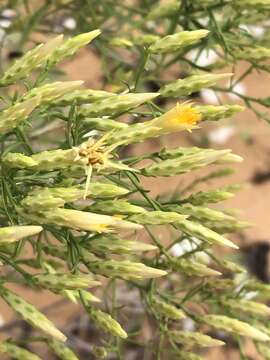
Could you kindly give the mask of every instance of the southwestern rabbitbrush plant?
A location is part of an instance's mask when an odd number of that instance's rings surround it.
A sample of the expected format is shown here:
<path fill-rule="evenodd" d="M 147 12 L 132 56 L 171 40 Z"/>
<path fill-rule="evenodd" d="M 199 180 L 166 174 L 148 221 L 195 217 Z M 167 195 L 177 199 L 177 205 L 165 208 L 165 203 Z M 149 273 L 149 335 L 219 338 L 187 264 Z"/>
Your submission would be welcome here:
<path fill-rule="evenodd" d="M 2 190 L 1 205 L 0 258 L 2 265 L 0 295 L 5 302 L 26 321 L 44 334 L 28 340 L 45 342 L 61 359 L 77 359 L 75 353 L 62 343 L 67 337 L 36 308 L 9 289 L 8 284 L 13 281 L 36 289 L 46 289 L 83 306 L 88 316 L 106 333 L 100 340 L 102 347 L 92 349 L 100 358 L 109 353 L 124 354 L 125 338 L 136 342 L 142 330 L 141 324 L 134 329 L 131 318 L 123 327 L 117 319 L 123 311 L 113 295 L 111 311 L 106 312 L 97 308 L 94 303 L 100 300 L 87 290 L 94 287 L 105 287 L 103 300 L 109 301 L 106 295 L 112 285 L 112 292 L 117 292 L 118 279 L 122 279 L 127 287 L 137 289 L 141 297 L 141 307 L 157 322 L 152 341 L 143 343 L 139 340 L 140 346 L 151 349 L 159 360 L 163 355 L 162 344 L 166 344 L 166 353 L 170 358 L 199 359 L 200 356 L 187 351 L 193 347 L 223 346 L 224 342 L 204 333 L 208 326 L 226 331 L 236 338 L 241 348 L 242 336 L 253 338 L 261 352 L 266 351 L 262 342 L 270 340 L 270 333 L 265 317 L 270 312 L 267 306 L 246 299 L 246 294 L 255 288 L 259 295 L 269 291 L 269 287 L 257 282 L 231 278 L 231 274 L 245 272 L 242 267 L 214 256 L 213 245 L 238 248 L 222 234 L 239 230 L 248 225 L 230 214 L 209 208 L 208 204 L 215 203 L 230 198 L 237 185 L 203 192 L 194 192 L 169 199 L 151 197 L 140 182 L 145 177 L 173 176 L 213 164 L 237 163 L 243 159 L 227 150 L 200 149 L 196 147 L 167 149 L 139 156 L 119 158 L 119 148 L 164 135 L 197 128 L 199 123 L 205 120 L 218 120 L 243 110 L 239 105 L 203 106 L 188 102 L 177 103 L 166 112 L 155 104 L 155 98 L 182 90 L 180 82 L 168 84 L 158 93 L 114 93 L 81 88 L 81 81 L 44 83 L 52 67 L 94 39 L 101 33 L 97 30 L 65 40 L 60 36 L 34 48 L 8 68 L 0 80 L 2 88 L 16 84 L 21 91 L 5 99 L 9 102 L 0 115 L 1 143 L 1 178 Z M 183 45 L 181 38 L 185 38 L 184 47 L 197 42 L 208 33 L 202 30 L 171 35 L 170 41 L 159 39 L 151 45 L 153 52 L 170 52 Z M 190 93 L 207 84 L 212 84 L 230 74 L 203 74 L 184 82 L 182 87 Z M 0 344 L 0 350 L 17 359 L 40 359 L 37 355 L 7 339 Z M 40 149 L 41 139 L 45 136 L 48 123 L 58 125 L 59 136 L 51 136 L 46 149 Z M 172 231 L 169 244 L 164 244 L 154 232 L 158 225 L 168 226 Z M 170 251 L 173 244 L 187 241 L 190 248 L 177 258 Z M 145 121 L 128 124 L 118 118 L 124 114 L 140 115 Z M 183 324 L 185 317 L 193 320 L 196 331 L 185 331 Z M 30 257 L 23 256 L 26 244 L 32 245 L 33 252 Z M 153 243 L 141 242 L 138 238 L 145 231 Z M 203 179 L 224 175 L 228 171 L 218 170 Z M 142 165 L 144 158 L 153 161 L 149 166 Z M 207 255 L 207 261 L 201 259 L 203 253 Z M 149 250 L 148 256 L 142 255 Z"/>

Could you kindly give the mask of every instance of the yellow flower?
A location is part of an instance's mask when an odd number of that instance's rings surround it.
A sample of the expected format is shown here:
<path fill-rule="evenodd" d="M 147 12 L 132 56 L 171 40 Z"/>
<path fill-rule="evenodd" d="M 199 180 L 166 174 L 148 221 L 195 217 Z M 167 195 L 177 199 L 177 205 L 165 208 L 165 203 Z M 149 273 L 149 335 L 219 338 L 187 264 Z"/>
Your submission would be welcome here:
<path fill-rule="evenodd" d="M 176 106 L 164 114 L 150 122 L 152 126 L 155 126 L 161 128 L 161 133 L 169 133 L 184 130 L 192 131 L 191 130 L 198 127 L 195 125 L 200 121 L 202 117 L 198 110 L 192 107 L 192 104 L 186 103 L 181 104 L 177 103 Z"/>

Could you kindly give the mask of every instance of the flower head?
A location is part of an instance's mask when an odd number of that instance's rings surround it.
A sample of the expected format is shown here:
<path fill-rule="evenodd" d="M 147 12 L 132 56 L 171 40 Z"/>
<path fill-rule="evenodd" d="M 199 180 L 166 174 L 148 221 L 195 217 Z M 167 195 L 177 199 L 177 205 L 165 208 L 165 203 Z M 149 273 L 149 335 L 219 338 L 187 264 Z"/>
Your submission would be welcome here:
<path fill-rule="evenodd" d="M 159 117 L 151 121 L 151 125 L 156 126 L 161 128 L 161 133 L 169 133 L 184 130 L 190 131 L 198 126 L 195 125 L 201 120 L 201 116 L 200 112 L 196 109 L 189 103 L 182 103 L 184 104 L 177 103 L 175 107 Z"/>

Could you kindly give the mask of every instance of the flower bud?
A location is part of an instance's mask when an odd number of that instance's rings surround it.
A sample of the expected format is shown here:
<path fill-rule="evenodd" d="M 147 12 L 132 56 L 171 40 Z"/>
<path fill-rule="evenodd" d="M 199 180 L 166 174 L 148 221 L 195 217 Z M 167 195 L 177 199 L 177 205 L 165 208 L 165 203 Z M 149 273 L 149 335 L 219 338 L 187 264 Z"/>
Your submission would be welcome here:
<path fill-rule="evenodd" d="M 200 30 L 188 31 L 184 31 L 176 33 L 172 35 L 165 36 L 150 46 L 149 51 L 155 54 L 161 54 L 168 53 L 181 50 L 198 42 L 203 38 L 207 36 L 210 31 L 202 29 Z"/>
<path fill-rule="evenodd" d="M 112 236 L 104 236 L 95 238 L 88 243 L 87 248 L 92 252 L 99 255 L 99 254 L 104 255 L 108 253 L 119 254 L 125 254 L 141 252 L 155 250 L 156 246 L 138 241 L 133 241 L 120 239 Z"/>
<path fill-rule="evenodd" d="M 50 321 L 40 312 L 31 304 L 27 302 L 23 299 L 8 289 L 0 286 L 0 295 L 12 309 L 18 313 L 25 321 L 49 335 L 61 341 L 65 341 L 66 339 L 65 335 L 58 330 L 51 321 Z"/>
<path fill-rule="evenodd" d="M 110 45 L 115 47 L 126 48 L 128 49 L 133 47 L 134 46 L 131 40 L 124 38 L 119 37 L 115 37 L 111 39 L 109 43 Z"/>
<path fill-rule="evenodd" d="M 87 264 L 88 268 L 93 272 L 110 278 L 114 278 L 117 277 L 126 280 L 141 280 L 149 278 L 154 278 L 164 276 L 168 273 L 165 271 L 147 266 L 142 263 L 133 262 L 126 260 L 121 261 L 113 260 L 102 260 L 94 261 L 92 258 Z"/>
<path fill-rule="evenodd" d="M 105 331 L 109 333 L 114 336 L 122 338 L 127 338 L 127 334 L 123 329 L 119 323 L 115 320 L 108 314 L 92 307 L 88 305 L 86 309 L 91 319 L 99 326 Z"/>
<path fill-rule="evenodd" d="M 79 86 L 80 87 L 83 83 L 83 81 L 72 81 L 60 82 L 61 81 L 47 84 L 34 88 L 29 91 L 22 97 L 22 101 L 25 101 L 37 96 L 40 97 L 40 104 L 42 105 L 49 104 L 53 103 L 53 105 L 57 105 L 57 100 L 62 97 L 66 94 L 71 93 L 73 94 Z M 70 104 L 72 103 L 71 101 Z"/>
<path fill-rule="evenodd" d="M 102 101 L 87 105 L 83 105 L 80 110 L 80 114 L 84 117 L 103 116 L 107 115 L 112 116 L 128 111 L 140 106 L 145 103 L 154 99 L 160 94 L 156 93 L 129 93 L 127 94 L 122 94 L 113 96 L 106 98 Z"/>
<path fill-rule="evenodd" d="M 154 4 L 147 17 L 148 20 L 155 20 L 161 18 L 168 18 L 172 16 L 178 12 L 180 8 L 181 4 L 181 0 L 164 0 L 166 1 L 162 1 L 158 4 Z"/>
<path fill-rule="evenodd" d="M 110 97 L 116 96 L 116 94 L 114 93 L 101 90 L 83 89 L 79 89 L 73 91 L 66 94 L 63 94 L 62 97 L 58 98 L 54 101 L 54 105 L 60 106 L 64 106 L 73 104 L 74 101 L 78 104 L 92 103 L 94 102 L 103 100 Z"/>
<path fill-rule="evenodd" d="M 182 201 L 185 203 L 190 203 L 197 206 L 199 205 L 203 205 L 211 203 L 217 203 L 231 198 L 235 195 L 226 187 L 221 188 L 213 190 L 204 191 L 200 191 L 196 193 L 191 194 L 188 198 L 186 198 Z"/>
<path fill-rule="evenodd" d="M 180 309 L 173 305 L 168 303 L 161 300 L 156 297 L 152 297 L 150 301 L 151 302 L 151 306 L 155 312 L 159 315 L 163 316 L 169 319 L 178 320 L 186 317 L 185 313 Z"/>
<path fill-rule="evenodd" d="M 179 158 L 175 158 L 164 160 L 158 163 L 155 163 L 145 168 L 141 171 L 144 176 L 172 176 L 189 172 L 212 163 L 216 163 L 219 159 L 223 158 L 230 150 L 220 150 L 207 152 L 203 151 L 193 154 L 180 156 Z"/>
<path fill-rule="evenodd" d="M 23 238 L 30 236 L 35 235 L 39 233 L 43 230 L 41 226 L 11 226 L 9 227 L 4 227 L 0 228 L 0 244 L 15 242 Z"/>
<path fill-rule="evenodd" d="M 199 223 L 188 220 L 184 220 L 176 226 L 183 231 L 185 233 L 191 236 L 193 236 L 212 245 L 215 244 L 226 246 L 233 248 L 238 249 L 238 246 L 234 244 L 234 243 L 208 228 Z"/>
<path fill-rule="evenodd" d="M 145 212 L 143 213 L 130 216 L 129 219 L 137 223 L 142 224 L 154 225 L 171 224 L 175 223 L 177 224 L 183 221 L 186 217 L 185 215 L 181 215 L 174 212 L 156 211 L 152 211 L 150 212 Z"/>
<path fill-rule="evenodd" d="M 197 276 L 201 277 L 214 276 L 219 276 L 222 274 L 221 273 L 208 267 L 204 264 L 194 260 L 190 259 L 180 258 L 176 258 L 178 259 L 173 259 L 172 262 L 173 268 L 177 271 L 183 272 L 188 276 Z"/>
<path fill-rule="evenodd" d="M 30 168 L 37 165 L 38 163 L 29 156 L 19 153 L 15 153 L 9 152 L 8 154 L 4 156 L 2 160 L 5 165 L 11 168 L 15 168 L 19 169 Z"/>
<path fill-rule="evenodd" d="M 63 290 L 68 289 L 73 290 L 85 288 L 89 288 L 94 287 L 100 285 L 100 283 L 93 280 L 91 276 L 87 275 L 77 275 L 61 273 L 54 273 L 56 274 L 50 273 L 52 274 L 38 274 L 33 277 L 35 281 L 39 286 L 51 289 L 58 290 Z"/>
<path fill-rule="evenodd" d="M 188 96 L 195 92 L 197 92 L 204 88 L 208 88 L 214 86 L 218 81 L 233 75 L 231 73 L 221 74 L 210 74 L 202 74 L 194 75 L 181 79 L 172 82 L 166 85 L 160 89 L 160 94 L 164 97 L 169 97 Z"/>
<path fill-rule="evenodd" d="M 206 335 L 199 332 L 185 331 L 170 331 L 170 336 L 173 340 L 174 342 L 182 344 L 186 346 L 197 346 L 204 347 L 221 346 L 226 344 L 224 342 Z"/>
<path fill-rule="evenodd" d="M 218 120 L 232 117 L 233 115 L 246 109 L 242 106 L 238 105 L 232 105 L 226 104 L 228 105 L 222 105 L 218 106 L 212 105 L 197 105 L 196 107 L 197 111 L 201 114 L 202 118 L 202 121 L 216 121 Z"/>
<path fill-rule="evenodd" d="M 50 340 L 48 340 L 47 343 L 48 345 L 61 360 L 79 360 L 72 350 L 61 342 L 58 341 L 54 339 Z"/>
<path fill-rule="evenodd" d="M 108 132 L 114 130 L 128 129 L 128 124 L 118 121 L 110 119 L 105 117 L 101 118 L 82 118 L 81 121 L 81 125 L 86 129 L 94 129 L 96 130 Z"/>
<path fill-rule="evenodd" d="M 220 222 L 225 221 L 235 221 L 234 217 L 225 213 L 210 208 L 199 206 L 194 206 L 190 204 L 184 204 L 182 205 L 169 205 L 165 206 L 165 209 L 170 211 L 174 211 L 178 213 L 190 216 L 194 220 L 198 220 L 203 223 L 206 221 Z"/>
<path fill-rule="evenodd" d="M 256 347 L 260 355 L 262 355 L 263 359 L 268 360 L 270 360 L 270 351 L 269 344 L 266 344 L 258 342 L 256 345 Z M 270 4 L 269 5 L 270 7 Z"/>
<path fill-rule="evenodd" d="M 142 226 L 128 221 L 123 220 L 118 217 L 92 213 L 69 209 L 59 208 L 55 208 L 49 211 L 41 211 L 35 214 L 24 214 L 28 217 L 41 223 L 48 224 L 54 224 L 58 226 L 62 226 L 75 229 L 77 230 L 90 231 L 101 233 L 104 232 L 104 233 L 115 232 L 122 230 L 138 230 L 142 228 Z"/>
<path fill-rule="evenodd" d="M 178 357 L 178 359 L 181 360 L 205 360 L 202 357 L 189 351 L 186 351 L 182 350 L 178 352 L 177 351 Z"/>
<path fill-rule="evenodd" d="M 29 51 L 6 70 L 3 76 L 0 80 L 0 85 L 4 86 L 15 83 L 15 82 L 24 78 L 28 77 L 30 73 L 34 70 L 38 69 L 40 66 L 44 65 L 46 61 L 50 58 L 55 49 L 62 43 L 63 39 L 63 35 L 60 35 L 50 40 L 45 44 L 41 44 L 37 46 L 33 49 Z"/>
<path fill-rule="evenodd" d="M 253 326 L 237 319 L 221 315 L 205 315 L 201 317 L 202 322 L 214 327 L 217 329 L 226 331 L 237 335 L 250 337 L 255 340 L 262 341 L 268 341 L 270 340 L 269 336 L 264 333 Z"/>
<path fill-rule="evenodd" d="M 236 273 L 245 273 L 246 271 L 246 269 L 241 266 L 240 265 L 235 263 L 231 261 L 226 260 L 223 260 L 219 261 L 220 266 L 225 269 L 235 274 Z"/>
<path fill-rule="evenodd" d="M 0 342 L 0 352 L 3 353 L 7 354 L 10 358 L 18 360 L 41 360 L 41 358 L 35 354 L 27 350 L 12 343 L 8 341 L 3 341 L 5 342 Z"/>
<path fill-rule="evenodd" d="M 107 201 L 97 202 L 91 205 L 90 209 L 94 212 L 105 214 L 114 215 L 128 215 L 144 213 L 147 211 L 142 207 L 134 205 L 125 200 L 105 200 Z"/>
<path fill-rule="evenodd" d="M 225 306 L 238 313 L 239 311 L 248 313 L 246 314 L 261 316 L 269 316 L 270 314 L 270 307 L 267 306 L 263 304 L 253 301 L 242 299 L 236 298 L 234 299 L 227 299 L 221 300 L 222 304 Z"/>
<path fill-rule="evenodd" d="M 49 60 L 49 64 L 50 66 L 54 65 L 58 63 L 64 59 L 70 57 L 81 48 L 85 46 L 101 34 L 101 31 L 97 29 L 87 33 L 80 34 L 65 41 L 53 51 L 53 52 L 50 56 Z"/>
<path fill-rule="evenodd" d="M 134 44 L 140 46 L 148 47 L 154 43 L 161 38 L 157 35 L 151 34 L 140 34 L 140 35 L 135 37 L 132 39 Z"/>
<path fill-rule="evenodd" d="M 0 131 L 2 135 L 12 130 L 18 126 L 24 123 L 28 117 L 32 112 L 40 103 L 40 98 L 41 97 L 37 96 L 22 102 L 18 102 L 13 105 L 10 106 L 2 111 L 0 115 Z"/>

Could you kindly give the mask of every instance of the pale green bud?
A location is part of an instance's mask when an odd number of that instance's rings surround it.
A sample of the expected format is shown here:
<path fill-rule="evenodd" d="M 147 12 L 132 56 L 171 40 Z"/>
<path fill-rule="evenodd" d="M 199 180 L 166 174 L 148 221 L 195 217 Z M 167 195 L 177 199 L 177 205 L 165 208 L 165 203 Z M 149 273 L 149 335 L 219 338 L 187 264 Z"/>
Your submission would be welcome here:
<path fill-rule="evenodd" d="M 97 182 L 99 183 L 91 182 L 89 188 L 89 193 L 92 197 L 103 198 L 108 198 L 112 197 L 115 198 L 115 197 L 127 194 L 130 191 L 124 188 L 113 184 L 107 183 Z"/>
<path fill-rule="evenodd" d="M 206 335 L 199 332 L 183 331 L 170 331 L 170 337 L 177 343 L 178 343 L 182 344 L 186 346 L 197 346 L 204 347 L 221 346 L 226 344 L 224 342 Z"/>
<path fill-rule="evenodd" d="M 157 35 L 149 34 L 142 34 L 138 36 L 137 36 L 132 39 L 134 44 L 139 46 L 143 46 L 147 47 L 151 45 L 161 38 Z"/>
<path fill-rule="evenodd" d="M 232 105 L 226 104 L 228 105 L 222 105 L 218 106 L 212 105 L 197 105 L 196 108 L 200 113 L 202 116 L 202 120 L 205 121 L 216 121 L 222 119 L 229 118 L 238 113 L 239 112 L 243 111 L 246 109 L 242 106 L 238 105 Z"/>
<path fill-rule="evenodd" d="M 245 283 L 245 288 L 246 288 L 253 291 L 258 291 L 262 294 L 266 295 L 270 295 L 270 285 L 259 281 L 257 280 L 252 279 Z"/>
<path fill-rule="evenodd" d="M 65 94 L 70 93 L 74 93 L 78 87 L 80 87 L 83 83 L 83 81 L 72 81 L 60 82 L 61 81 L 47 84 L 34 88 L 29 91 L 22 97 L 22 101 L 25 101 L 37 96 L 40 97 L 40 103 L 41 105 L 48 104 L 56 105 L 58 99 L 63 97 Z"/>
<path fill-rule="evenodd" d="M 45 187 L 41 188 L 37 188 L 32 191 L 21 201 L 21 205 L 25 207 L 29 211 L 39 211 L 42 209 L 47 209 L 55 207 L 62 207 L 67 202 L 73 202 L 77 200 L 83 199 L 85 193 L 85 189 L 81 186 L 72 186 L 74 187 L 63 188 L 65 187 L 47 188 Z M 109 183 L 90 183 L 90 185 L 86 195 L 95 198 L 102 197 L 100 198 L 115 197 L 128 193 L 128 190 Z"/>
<path fill-rule="evenodd" d="M 250 337 L 255 340 L 262 341 L 268 341 L 270 340 L 269 336 L 264 333 L 253 326 L 237 319 L 221 315 L 205 315 L 201 317 L 202 322 L 203 322 L 220 330 L 223 330 L 237 335 Z"/>
<path fill-rule="evenodd" d="M 76 297 L 79 299 L 80 299 L 80 293 L 82 293 L 85 301 L 88 302 L 93 303 L 91 302 L 100 303 L 101 301 L 101 300 L 88 291 L 84 290 L 80 290 L 80 292 L 75 292 Z"/>
<path fill-rule="evenodd" d="M 43 230 L 41 226 L 12 226 L 8 227 L 4 227 L 0 228 L 0 245 L 4 244 L 18 241 L 19 240 L 26 237 L 35 235 L 39 233 Z"/>
<path fill-rule="evenodd" d="M 115 37 L 110 40 L 109 44 L 113 46 L 122 48 L 126 48 L 128 49 L 133 47 L 134 46 L 131 40 L 125 38 L 119 37 Z"/>
<path fill-rule="evenodd" d="M 116 215 L 120 214 L 124 215 L 128 215 L 144 213 L 147 211 L 145 209 L 139 206 L 134 205 L 125 200 L 106 200 L 108 201 L 97 202 L 91 205 L 90 209 L 94 212 L 112 215 Z"/>
<path fill-rule="evenodd" d="M 263 357 L 263 359 L 268 360 L 270 360 L 270 351 L 269 344 L 266 344 L 258 342 L 256 345 L 256 347 L 260 355 L 261 354 Z M 269 5 L 270 7 L 270 4 Z"/>
<path fill-rule="evenodd" d="M 238 221 L 237 219 L 233 219 L 231 220 L 225 220 L 221 222 L 211 221 L 205 221 L 204 226 L 205 226 L 216 232 L 220 234 L 231 233 L 248 228 L 252 226 L 252 223 L 251 223 L 244 221 Z"/>
<path fill-rule="evenodd" d="M 65 341 L 66 339 L 65 335 L 58 330 L 51 321 L 50 321 L 40 312 L 31 304 L 27 302 L 23 299 L 17 295 L 6 288 L 0 287 L 0 295 L 14 311 L 18 313 L 23 319 L 34 327 L 35 327 L 49 335 L 61 341 Z"/>
<path fill-rule="evenodd" d="M 61 360 L 79 360 L 72 350 L 61 342 L 58 341 L 54 339 L 50 340 L 48 340 L 47 343 L 48 345 Z"/>
<path fill-rule="evenodd" d="M 231 261 L 226 260 L 223 260 L 219 261 L 219 263 L 221 266 L 223 268 L 233 273 L 245 273 L 246 271 L 246 269 L 241 266 L 240 265 L 235 263 Z"/>
<path fill-rule="evenodd" d="M 108 254 L 106 253 L 123 254 L 134 253 L 154 250 L 157 248 L 150 244 L 145 243 L 138 241 L 133 241 L 120 239 L 112 236 L 102 236 L 92 240 L 87 244 L 87 248 L 92 252 L 96 254 Z"/>
<path fill-rule="evenodd" d="M 142 263 L 133 262 L 126 260 L 121 261 L 111 260 L 102 260 L 94 261 L 93 259 L 89 259 L 92 261 L 87 262 L 87 266 L 92 272 L 111 278 L 120 278 L 126 280 L 141 280 L 151 278 L 155 278 L 167 275 L 166 271 L 165 271 L 147 266 Z"/>
<path fill-rule="evenodd" d="M 242 60 L 257 61 L 259 61 L 268 60 L 270 56 L 270 49 L 262 46 L 255 46 L 253 47 L 246 47 L 242 49 L 236 49 L 234 52 L 235 57 Z M 270 4 L 269 7 L 270 9 Z"/>
<path fill-rule="evenodd" d="M 180 8 L 181 4 L 181 0 L 165 0 L 167 1 L 162 1 L 158 4 L 154 4 L 153 8 L 150 11 L 147 17 L 148 20 L 155 20 L 161 18 L 168 18 L 178 12 Z"/>
<path fill-rule="evenodd" d="M 180 360 L 203 360 L 205 359 L 200 356 L 189 351 L 186 351 L 182 350 L 177 353 L 179 357 L 177 358 Z"/>
<path fill-rule="evenodd" d="M 21 205 L 29 212 L 33 211 L 33 212 L 42 210 L 46 210 L 51 208 L 55 208 L 62 207 L 65 205 L 65 201 L 59 197 L 55 197 L 48 192 L 44 191 L 41 190 L 39 194 L 37 190 L 35 190 L 35 191 L 25 198 L 21 201 Z"/>
<path fill-rule="evenodd" d="M 161 132 L 161 128 L 156 126 L 148 126 L 148 122 L 144 122 L 146 123 L 141 123 L 129 125 L 129 126 L 112 133 L 108 140 L 108 143 L 111 144 L 115 143 L 119 141 L 122 144 L 130 144 L 134 143 L 141 142 L 149 138 L 153 138 L 159 136 L 160 132 Z"/>
<path fill-rule="evenodd" d="M 5 86 L 13 83 L 21 79 L 28 77 L 30 73 L 34 70 L 38 69 L 40 66 L 44 65 L 46 61 L 50 58 L 55 49 L 59 47 L 63 40 L 63 35 L 60 35 L 50 40 L 45 44 L 41 44 L 37 46 L 33 49 L 29 51 L 6 70 L 3 76 L 0 80 L 0 85 Z"/>
<path fill-rule="evenodd" d="M 118 217 L 92 213 L 69 209 L 58 208 L 54 208 L 49 211 L 41 211 L 35 214 L 22 214 L 23 216 L 28 217 L 41 223 L 49 224 L 53 224 L 66 227 L 71 228 L 78 230 L 88 231 L 92 231 L 100 233 L 116 232 L 122 230 L 138 230 L 142 228 L 142 226 L 138 224 L 133 223 L 129 221 L 125 221 Z"/>
<path fill-rule="evenodd" d="M 106 98 L 102 101 L 87 105 L 83 105 L 80 110 L 80 114 L 85 117 L 99 116 L 103 116 L 107 115 L 111 116 L 116 115 L 120 113 L 126 112 L 136 108 L 147 102 L 152 100 L 158 96 L 159 96 L 159 93 L 130 93 L 126 94 L 121 94 Z"/>
<path fill-rule="evenodd" d="M 169 224 L 177 224 L 183 221 L 186 217 L 185 215 L 181 215 L 175 212 L 156 211 L 152 211 L 150 212 L 145 212 L 141 214 L 138 214 L 130 216 L 129 219 L 137 223 L 142 224 L 156 225 Z"/>
<path fill-rule="evenodd" d="M 210 229 L 207 228 L 201 224 L 193 221 L 187 220 L 182 220 L 181 223 L 177 224 L 177 227 L 183 231 L 185 233 L 191 236 L 193 236 L 212 245 L 214 244 L 231 247 L 232 248 L 239 249 L 237 248 L 239 247 L 229 240 L 225 238 L 219 234 Z"/>
<path fill-rule="evenodd" d="M 152 297 L 150 301 L 151 302 L 151 306 L 156 313 L 169 319 L 178 320 L 186 317 L 185 313 L 180 309 L 179 309 L 175 306 L 159 299 L 156 297 Z"/>
<path fill-rule="evenodd" d="M 54 273 L 56 274 L 50 273 L 52 274 L 38 274 L 33 277 L 35 281 L 39 286 L 55 290 L 63 290 L 67 289 L 74 290 L 84 288 L 89 288 L 94 287 L 100 285 L 100 282 L 94 281 L 92 277 L 88 275 L 77 275 L 61 273 Z"/>
<path fill-rule="evenodd" d="M 101 346 L 93 346 L 92 352 L 94 355 L 95 356 L 99 359 L 104 359 L 106 358 L 108 354 L 106 348 L 105 348 Z"/>
<path fill-rule="evenodd" d="M 184 160 L 186 159 L 200 157 L 205 157 L 205 158 L 217 155 L 218 157 L 214 164 L 223 164 L 239 162 L 243 160 L 240 156 L 233 154 L 230 149 L 222 150 L 208 149 L 196 147 L 187 148 L 181 147 L 171 149 L 164 149 L 159 152 L 159 157 L 163 160 L 180 158 Z"/>
<path fill-rule="evenodd" d="M 101 31 L 99 30 L 93 30 L 93 31 L 86 33 L 80 34 L 65 41 L 58 47 L 54 50 L 49 59 L 49 65 L 53 65 L 60 62 L 61 61 L 66 58 L 70 57 L 74 54 L 81 48 L 85 46 L 93 40 L 98 36 L 100 35 Z"/>
<path fill-rule="evenodd" d="M 270 307 L 267 306 L 263 304 L 253 301 L 242 299 L 236 298 L 234 299 L 227 299 L 221 300 L 222 304 L 237 312 L 237 314 L 240 310 L 242 312 L 246 312 L 247 314 L 261 316 L 266 316 L 270 315 Z"/>
<path fill-rule="evenodd" d="M 105 118 L 82 118 L 80 122 L 83 127 L 85 128 L 108 132 L 114 130 L 128 129 L 128 124 L 118 121 L 107 118 L 103 117 Z"/>
<path fill-rule="evenodd" d="M 148 48 L 151 53 L 158 54 L 168 53 L 180 50 L 197 43 L 203 38 L 207 36 L 210 31 L 202 29 L 200 30 L 188 31 L 184 31 L 170 35 L 164 37 L 157 41 Z"/>
<path fill-rule="evenodd" d="M 228 291 L 226 290 L 232 291 L 232 290 L 236 285 L 234 280 L 230 279 L 208 279 L 206 283 L 206 285 L 212 289 L 219 291 Z"/>
<path fill-rule="evenodd" d="M 54 100 L 54 105 L 61 106 L 70 105 L 75 101 L 77 105 L 78 104 L 90 103 L 103 100 L 110 97 L 116 96 L 116 94 L 114 93 L 101 90 L 83 89 L 77 89 L 79 90 L 75 90 L 71 93 L 65 94 L 60 98 L 58 98 L 55 102 Z"/>
<path fill-rule="evenodd" d="M 35 354 L 27 350 L 12 343 L 8 341 L 3 341 L 5 342 L 0 342 L 0 352 L 3 353 L 4 353 L 11 357 L 10 358 L 18 360 L 41 360 L 41 358 Z"/>
<path fill-rule="evenodd" d="M 40 188 L 36 188 L 32 191 L 21 201 L 21 205 L 25 207 L 28 211 L 32 211 L 37 212 L 44 209 L 63 207 L 66 202 L 73 202 L 83 198 L 85 191 L 84 189 L 76 186 L 65 188 L 66 187 L 47 188 L 46 187 Z M 90 193 L 90 188 L 87 192 Z"/>
<path fill-rule="evenodd" d="M 40 103 L 40 98 L 41 97 L 37 96 L 35 97 L 30 99 L 22 102 L 18 102 L 3 110 L 0 115 L 0 131 L 1 135 L 2 135 L 12 130 L 26 121 L 28 117 L 32 112 Z"/>
<path fill-rule="evenodd" d="M 243 158 L 240 156 L 236 154 L 230 153 L 228 153 L 226 154 L 215 162 L 217 164 L 226 164 L 235 163 L 239 163 L 243 161 Z"/>
<path fill-rule="evenodd" d="M 233 75 L 230 73 L 225 74 L 202 74 L 194 75 L 181 79 L 172 82 L 166 85 L 160 89 L 160 94 L 164 97 L 170 97 L 187 96 L 195 92 L 197 92 L 204 88 L 213 87 L 218 81 Z"/>
<path fill-rule="evenodd" d="M 233 5 L 238 7 L 242 9 L 246 9 L 246 8 L 250 7 L 253 9 L 270 9 L 270 1 L 268 0 L 234 0 L 233 3 Z"/>
<path fill-rule="evenodd" d="M 59 169 L 65 169 L 66 167 L 74 165 L 74 162 L 77 156 L 77 151 L 74 149 L 68 149 L 66 150 L 58 149 L 56 150 L 42 151 L 42 152 L 32 155 L 31 157 L 37 164 L 36 166 L 32 167 L 32 169 L 40 171 L 49 171 Z"/>
<path fill-rule="evenodd" d="M 201 151 L 203 152 L 198 152 L 194 154 L 180 156 L 179 158 L 168 159 L 160 162 L 159 163 L 155 163 L 141 170 L 142 174 L 145 176 L 172 176 L 189 172 L 204 166 L 217 162 L 217 160 L 225 156 L 230 150 L 216 150 L 218 151 L 207 152 Z"/>
<path fill-rule="evenodd" d="M 30 168 L 37 165 L 38 163 L 32 159 L 32 157 L 19 153 L 13 153 L 9 152 L 6 156 L 4 156 L 2 160 L 6 166 L 10 167 L 11 168 L 16 168 L 21 169 Z"/>
<path fill-rule="evenodd" d="M 222 274 L 221 273 L 208 267 L 204 264 L 194 260 L 190 259 L 180 258 L 176 258 L 178 259 L 172 259 L 173 267 L 176 270 L 182 272 L 188 276 L 197 276 L 201 277 L 214 276 L 219 276 Z"/>
<path fill-rule="evenodd" d="M 92 308 L 94 307 L 87 306 L 86 310 L 93 321 L 105 331 L 116 337 L 127 338 L 127 334 L 123 329 L 119 323 L 115 320 L 108 314 L 98 309 Z"/>
<path fill-rule="evenodd" d="M 171 205 L 165 206 L 165 209 L 170 211 L 174 211 L 178 213 L 187 215 L 193 218 L 198 220 L 203 223 L 206 221 L 211 221 L 215 222 L 215 221 L 219 222 L 226 221 L 235 221 L 235 218 L 220 211 L 215 210 L 210 208 L 199 206 L 194 206 L 190 204 L 183 204 L 182 206 L 178 205 Z"/>
<path fill-rule="evenodd" d="M 226 187 L 220 189 L 205 191 L 201 191 L 193 194 L 183 200 L 183 202 L 192 203 L 190 204 L 197 205 L 202 205 L 210 203 L 217 203 L 231 198 L 235 195 L 234 194 L 228 191 Z"/>

